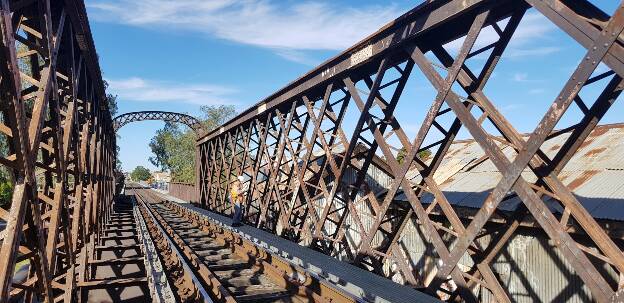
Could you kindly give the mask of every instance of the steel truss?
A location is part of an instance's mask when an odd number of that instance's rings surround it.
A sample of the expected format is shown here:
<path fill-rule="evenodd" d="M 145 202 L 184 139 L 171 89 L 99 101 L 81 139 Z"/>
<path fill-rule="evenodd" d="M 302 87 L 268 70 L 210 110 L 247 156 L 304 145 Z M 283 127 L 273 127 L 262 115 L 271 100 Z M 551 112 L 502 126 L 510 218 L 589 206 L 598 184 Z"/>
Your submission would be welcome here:
<path fill-rule="evenodd" d="M 523 218 L 530 216 L 551 240 L 599 302 L 607 302 L 622 294 L 622 286 L 608 282 L 592 260 L 599 258 L 621 275 L 624 271 L 624 257 L 622 250 L 581 204 L 558 175 L 621 93 L 624 70 L 624 50 L 620 36 L 624 26 L 624 9 L 620 5 L 612 17 L 586 1 L 486 1 L 435 1 L 417 7 L 367 39 L 317 68 L 199 140 L 198 190 L 202 207 L 229 214 L 228 190 L 234 175 L 247 175 L 246 222 L 331 255 L 346 254 L 350 260 L 367 269 L 382 273 L 382 266 L 390 260 L 409 284 L 424 286 L 430 294 L 476 302 L 475 288 L 482 287 L 490 291 L 498 301 L 510 302 L 510 295 L 491 266 L 493 259 L 516 232 Z M 588 51 L 528 139 L 518 132 L 492 103 L 483 90 L 524 15 L 532 6 Z M 440 189 L 433 176 L 461 128 L 467 129 L 502 175 L 498 185 L 490 192 L 482 207 L 470 218 L 462 217 Z M 393 115 L 409 76 L 420 72 L 438 92 L 415 138 L 411 141 Z M 440 261 L 427 277 L 418 275 L 418 270 L 412 267 L 399 243 L 403 230 L 409 221 L 416 222 Z M 584 116 L 568 129 L 572 134 L 551 159 L 540 149 L 570 106 L 577 106 Z M 394 180 L 384 195 L 377 196 L 367 189 L 366 174 L 371 165 L 382 167 Z M 596 100 L 581 100 L 578 92 L 602 79 L 610 79 Z M 493 27 L 498 35 L 497 41 L 482 48 L 475 48 L 476 37 L 487 26 Z M 359 115 L 353 134 L 349 137 L 343 126 L 346 109 L 350 106 L 357 107 Z M 523 202 L 512 215 L 501 215 L 497 207 L 503 200 L 517 195 Z M 363 240 L 355 246 L 346 241 L 346 216 L 352 217 Z M 370 227 L 362 224 L 356 204 L 364 201 L 371 207 L 375 222 Z M 575 240 L 567 229 L 572 225 L 589 239 L 597 249 L 589 249 Z M 452 57 L 442 45 L 461 37 L 465 38 L 458 54 Z M 564 210 L 563 215 L 553 213 L 541 198 L 546 195 L 555 198 Z M 434 151 L 431 162 L 421 161 L 416 155 L 427 148 Z M 441 140 L 425 146 L 427 135 L 433 132 L 443 133 Z M 421 177 L 415 183 L 405 178 L 407 171 L 415 167 Z M 505 221 L 495 229 L 486 226 L 495 215 Z M 462 257 L 471 258 L 472 268 L 459 268 L 458 263 Z M 527 167 L 535 176 L 536 182 L 529 182 L 522 173 Z M 421 198 L 427 192 L 436 198 L 431 204 L 422 203 Z M 408 204 L 393 203 L 400 192 L 408 198 Z M 502 153 L 500 143 L 516 151 L 511 157 Z M 408 152 L 400 164 L 395 154 L 402 147 Z M 594 72 L 601 61 L 610 69 L 603 73 Z M 486 234 L 493 236 L 488 244 L 476 240 Z M 486 132 L 485 123 L 491 123 L 499 133 Z M 467 61 L 479 54 L 488 54 L 485 60 Z M 354 171 L 357 178 L 346 178 L 346 171 Z M 375 237 L 381 237 L 380 245 L 371 245 Z M 390 146 L 391 137 L 402 146 Z M 503 27 L 495 22 L 509 18 Z M 376 153 L 386 159 L 379 165 Z M 366 198 L 355 202 L 357 194 Z"/>
<path fill-rule="evenodd" d="M 113 119 L 113 126 L 115 131 L 117 131 L 126 124 L 133 122 L 149 120 L 161 120 L 169 122 L 175 122 L 185 124 L 190 128 L 198 135 L 204 134 L 204 128 L 202 123 L 197 119 L 189 115 L 171 112 L 157 111 L 142 111 L 140 112 L 132 112 L 123 114 L 118 116 Z"/>
<path fill-rule="evenodd" d="M 87 254 L 85 246 L 98 227 L 113 194 L 113 173 L 115 154 L 115 139 L 97 58 L 83 1 L 26 1 L 1 0 L 0 13 L 2 43 L 0 55 L 0 84 L 2 119 L 0 125 L 1 136 L 8 146 L 0 157 L 0 163 L 11 177 L 13 184 L 12 200 L 8 209 L 0 209 L 0 218 L 6 222 L 6 228 L 0 236 L 2 243 L 0 250 L 0 301 L 6 302 L 9 298 L 23 296 L 25 301 L 70 302 L 75 301 L 76 287 L 83 279 Z M 13 281 L 15 263 L 30 260 L 29 272 L 25 281 Z"/>

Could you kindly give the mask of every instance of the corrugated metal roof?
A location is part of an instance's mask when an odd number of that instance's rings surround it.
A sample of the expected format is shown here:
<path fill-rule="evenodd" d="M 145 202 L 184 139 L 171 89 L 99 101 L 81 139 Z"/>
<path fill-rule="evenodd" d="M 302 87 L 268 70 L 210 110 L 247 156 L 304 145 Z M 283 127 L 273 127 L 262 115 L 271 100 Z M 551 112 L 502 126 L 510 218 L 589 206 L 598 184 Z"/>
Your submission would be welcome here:
<path fill-rule="evenodd" d="M 560 180 L 569 187 L 587 210 L 596 218 L 624 221 L 624 124 L 599 125 L 589 136 L 559 175 Z M 496 186 L 502 175 L 489 159 L 484 161 L 484 152 L 475 141 L 464 140 L 453 143 L 434 177 L 451 204 L 464 207 L 479 208 L 489 193 Z M 567 132 L 553 138 L 544 143 L 541 149 L 549 158 L 553 158 L 570 134 Z M 516 197 L 505 201 L 499 206 L 503 210 L 513 210 L 521 201 Z M 511 162 L 516 155 L 514 151 L 508 146 L 498 145 Z M 526 181 L 535 182 L 536 176 L 527 169 L 522 174 Z M 561 212 L 561 208 L 557 202 L 544 198 L 551 209 Z M 407 177 L 415 181 L 420 179 L 416 171 L 411 171 Z M 425 195 L 422 200 L 429 204 L 434 198 L 430 195 Z M 396 200 L 406 200 L 404 194 L 399 194 Z"/>

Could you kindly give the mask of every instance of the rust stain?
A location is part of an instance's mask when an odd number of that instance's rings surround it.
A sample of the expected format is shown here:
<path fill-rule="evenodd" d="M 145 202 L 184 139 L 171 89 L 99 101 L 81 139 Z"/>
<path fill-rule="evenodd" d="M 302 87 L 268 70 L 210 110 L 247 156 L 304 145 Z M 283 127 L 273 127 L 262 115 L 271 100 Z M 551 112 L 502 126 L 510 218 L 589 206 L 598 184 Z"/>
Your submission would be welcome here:
<path fill-rule="evenodd" d="M 569 189 L 571 190 L 575 190 L 585 183 L 585 182 L 598 173 L 598 171 L 596 170 L 587 170 L 589 171 L 584 171 L 580 176 L 568 184 Z"/>
<path fill-rule="evenodd" d="M 450 177 L 440 184 L 441 185 L 445 185 L 449 184 L 455 180 L 453 176 Z"/>
<path fill-rule="evenodd" d="M 562 145 L 556 144 L 550 148 L 550 151 L 554 151 L 558 150 L 561 146 Z"/>
<path fill-rule="evenodd" d="M 592 131 L 585 141 L 581 144 L 580 149 L 584 148 L 590 144 L 597 138 L 603 135 L 613 128 L 612 125 L 605 125 L 603 126 L 598 126 L 593 130 Z"/>
<path fill-rule="evenodd" d="M 592 143 L 597 136 L 593 135 L 595 134 L 593 132 L 591 135 L 587 137 L 587 139 L 583 142 L 579 148 L 580 149 L 582 149 L 586 147 Z"/>
<path fill-rule="evenodd" d="M 603 126 L 599 126 L 597 127 L 592 131 L 590 136 L 594 137 L 598 137 L 608 132 L 611 129 L 616 127 L 610 127 L 610 125 L 605 125 Z"/>
<path fill-rule="evenodd" d="M 456 148 L 452 150 L 449 153 L 448 152 L 446 157 L 450 157 L 455 155 L 460 152 L 465 150 L 466 147 L 459 147 L 461 148 Z M 467 143 L 461 143 L 463 144 L 468 145 Z"/>
<path fill-rule="evenodd" d="M 621 128 L 621 125 L 617 124 L 615 125 L 605 125 L 597 126 L 590 134 L 587 138 L 586 141 L 581 144 L 580 149 L 584 148 L 590 144 L 597 138 L 605 134 L 611 130 L 617 128 Z"/>
<path fill-rule="evenodd" d="M 605 147 L 599 147 L 601 148 L 596 148 L 589 151 L 583 156 L 587 157 L 593 157 L 608 149 Z"/>

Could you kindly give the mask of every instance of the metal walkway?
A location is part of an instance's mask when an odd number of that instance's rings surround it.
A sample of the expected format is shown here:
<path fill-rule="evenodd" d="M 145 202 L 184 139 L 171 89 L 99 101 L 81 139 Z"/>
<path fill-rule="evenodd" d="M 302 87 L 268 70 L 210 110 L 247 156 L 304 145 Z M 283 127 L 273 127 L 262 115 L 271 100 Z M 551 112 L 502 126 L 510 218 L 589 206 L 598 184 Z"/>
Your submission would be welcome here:
<path fill-rule="evenodd" d="M 85 279 L 78 284 L 80 291 L 80 300 L 84 302 L 145 302 L 151 299 L 145 267 L 145 261 L 143 251 L 144 247 L 139 239 L 134 202 L 131 196 L 117 196 L 102 229 L 100 231 L 87 249 L 88 262 Z"/>
<path fill-rule="evenodd" d="M 233 230 L 258 245 L 286 259 L 294 264 L 298 265 L 330 282 L 346 292 L 357 296 L 364 301 L 373 302 L 437 302 L 439 301 L 411 287 L 397 285 L 390 280 L 355 266 L 346 262 L 342 262 L 336 259 L 321 253 L 301 246 L 293 242 L 250 226 L 243 226 L 235 228 L 229 227 L 232 219 L 194 206 L 188 203 L 177 203 L 181 206 L 203 215 L 213 220 L 224 228 Z"/>

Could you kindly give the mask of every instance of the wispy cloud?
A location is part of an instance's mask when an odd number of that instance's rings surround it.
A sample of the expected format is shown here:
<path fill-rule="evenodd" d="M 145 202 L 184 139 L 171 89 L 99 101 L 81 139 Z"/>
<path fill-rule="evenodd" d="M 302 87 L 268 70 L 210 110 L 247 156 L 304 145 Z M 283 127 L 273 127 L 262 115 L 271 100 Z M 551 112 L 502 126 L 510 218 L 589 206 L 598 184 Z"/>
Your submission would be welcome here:
<path fill-rule="evenodd" d="M 548 47 L 538 47 L 522 49 L 523 48 L 512 48 L 505 54 L 507 57 L 514 58 L 523 57 L 542 56 L 551 54 L 562 50 L 558 47 L 550 46 Z"/>
<path fill-rule="evenodd" d="M 509 79 L 511 81 L 536 85 L 537 84 L 544 83 L 546 80 L 535 75 L 524 72 L 514 72 Z"/>
<path fill-rule="evenodd" d="M 400 15 L 400 11 L 393 5 L 370 5 L 359 8 L 344 7 L 327 3 L 297 2 L 279 3 L 273 0 L 178 0 L 174 1 L 164 0 L 118 0 L 108 1 L 96 0 L 87 4 L 91 15 L 96 20 L 164 30 L 179 30 L 198 33 L 240 43 L 271 49 L 281 56 L 290 60 L 305 63 L 308 59 L 296 50 L 340 50 L 345 49 Z"/>
<path fill-rule="evenodd" d="M 528 82 L 528 74 L 526 73 L 518 72 L 513 74 L 513 81 L 520 82 Z"/>
<path fill-rule="evenodd" d="M 234 103 L 226 97 L 236 92 L 236 90 L 228 87 L 217 85 L 202 83 L 191 84 L 187 83 L 182 84 L 167 81 L 149 80 L 136 77 L 121 79 L 106 79 L 109 85 L 108 89 L 113 93 L 118 95 L 121 100 L 137 101 L 142 102 L 178 102 L 205 105 L 210 104 L 221 104 Z"/>
<path fill-rule="evenodd" d="M 288 60 L 310 66 L 314 66 L 319 63 L 309 56 L 306 52 L 307 51 L 292 49 L 274 49 L 275 53 L 280 56 Z"/>
<path fill-rule="evenodd" d="M 515 31 L 504 55 L 505 57 L 514 58 L 533 56 L 541 56 L 551 54 L 560 51 L 560 47 L 553 45 L 544 47 L 544 43 L 548 43 L 551 33 L 556 30 L 556 26 L 549 21 L 546 17 L 536 12 L 532 12 L 525 15 Z M 492 26 L 488 26 L 481 31 L 473 48 L 475 50 L 491 44 L 499 40 L 499 36 Z M 463 43 L 463 39 L 459 39 L 450 42 L 445 45 L 449 51 L 457 52 Z M 502 21 L 497 24 L 503 29 L 506 27 L 506 21 Z M 486 58 L 483 54 L 480 57 Z"/>

